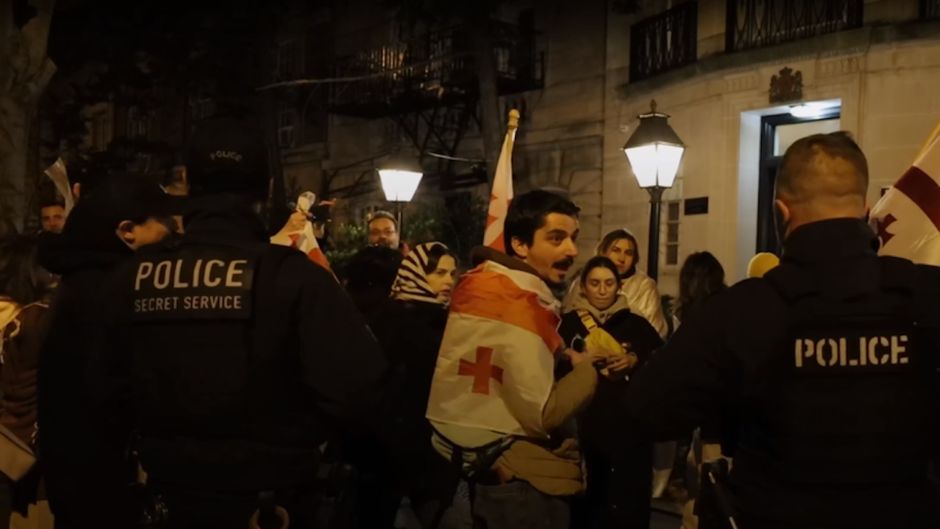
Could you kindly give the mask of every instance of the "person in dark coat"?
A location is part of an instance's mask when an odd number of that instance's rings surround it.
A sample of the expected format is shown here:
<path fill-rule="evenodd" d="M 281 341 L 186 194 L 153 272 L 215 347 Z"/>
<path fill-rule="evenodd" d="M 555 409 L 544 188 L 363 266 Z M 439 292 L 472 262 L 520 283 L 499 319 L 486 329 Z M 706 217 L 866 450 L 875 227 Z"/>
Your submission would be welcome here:
<path fill-rule="evenodd" d="M 648 439 L 635 433 L 629 422 L 621 420 L 620 397 L 628 388 L 629 378 L 622 371 L 611 373 L 605 368 L 592 403 L 578 416 L 579 439 L 584 453 L 587 470 L 587 495 L 574 510 L 572 528 L 609 528 L 628 529 L 649 527 L 651 488 L 652 446 Z M 628 364 L 628 373 L 644 364 L 654 350 L 663 345 L 660 336 L 648 321 L 628 309 L 628 300 L 620 291 L 620 278 L 615 264 L 608 257 L 598 256 L 588 261 L 579 278 L 581 290 L 571 302 L 563 316 L 559 332 L 571 348 L 583 347 L 584 342 L 595 342 L 602 347 L 619 348 L 631 360 Z"/>
<path fill-rule="evenodd" d="M 115 331 L 115 297 L 109 281 L 119 263 L 131 257 L 136 248 L 159 241 L 170 233 L 169 206 L 160 188 L 145 181 L 115 176 L 86 195 L 72 211 L 62 235 L 47 234 L 40 242 L 40 261 L 44 268 L 62 277 L 53 305 L 49 331 L 39 357 L 38 402 L 39 447 L 48 497 L 58 528 L 110 527 L 125 528 L 135 522 L 128 484 L 132 477 L 125 455 L 131 426 L 119 418 L 128 397 L 122 386 L 103 366 L 102 354 L 111 346 Z"/>
<path fill-rule="evenodd" d="M 52 284 L 52 277 L 39 267 L 37 260 L 37 244 L 34 237 L 12 236 L 0 239 L 0 424 L 35 452 L 37 407 L 36 403 L 38 355 L 46 332 L 49 312 L 47 304 L 43 302 Z M 34 465 L 29 472 L 15 481 L 8 475 L 9 469 L 0 464 L 0 527 L 8 527 L 13 510 L 26 517 L 29 505 L 45 499 L 40 493 L 39 483 L 40 474 L 38 465 Z"/>
<path fill-rule="evenodd" d="M 434 496 L 433 479 L 424 479 L 435 474 L 432 469 L 444 466 L 444 462 L 432 449 L 430 443 L 431 432 L 425 413 L 437 356 L 447 318 L 447 306 L 457 273 L 457 262 L 452 252 L 441 242 L 418 244 L 402 261 L 391 289 L 391 297 L 373 313 L 370 324 L 394 371 L 398 390 L 395 398 L 389 400 L 389 415 L 393 420 L 388 471 L 383 506 L 377 514 L 384 518 L 372 527 L 389 527 L 402 497 L 407 495 L 416 509 Z"/>
<path fill-rule="evenodd" d="M 348 468 L 328 462 L 321 452 L 342 430 L 372 430 L 382 397 L 386 365 L 381 350 L 347 295 L 329 272 L 295 249 L 271 244 L 258 211 L 267 198 L 270 177 L 263 133 L 256 116 L 233 110 L 198 123 L 185 155 L 191 191 L 183 236 L 139 252 L 115 274 L 124 318 L 120 329 L 125 349 L 114 349 L 113 364 L 134 390 L 131 411 L 136 427 L 136 446 L 150 485 L 166 499 L 168 529 L 191 529 L 263 526 L 273 517 L 294 529 L 328 528 L 350 517 Z"/>
<path fill-rule="evenodd" d="M 391 288 L 403 257 L 399 251 L 383 246 L 368 246 L 353 255 L 340 274 L 346 291 L 359 311 L 368 321 L 373 319 L 372 313 L 382 306 L 389 297 Z"/>
<path fill-rule="evenodd" d="M 624 400 L 623 420 L 636 420 L 655 438 L 675 438 L 718 417 L 722 430 L 722 450 L 735 459 L 721 488 L 723 498 L 706 511 L 705 493 L 698 510 L 703 526 L 707 519 L 726 524 L 731 510 L 739 527 L 772 529 L 867 528 L 922 529 L 940 527 L 940 499 L 929 480 L 928 465 L 935 456 L 939 408 L 937 375 L 940 364 L 940 312 L 937 305 L 940 269 L 889 256 L 878 256 L 876 235 L 867 223 L 868 163 L 858 145 L 845 132 L 810 135 L 791 144 L 782 159 L 775 186 L 783 248 L 780 265 L 758 278 L 744 280 L 706 300 L 705 305 L 682 325 L 670 341 L 635 377 Z"/>

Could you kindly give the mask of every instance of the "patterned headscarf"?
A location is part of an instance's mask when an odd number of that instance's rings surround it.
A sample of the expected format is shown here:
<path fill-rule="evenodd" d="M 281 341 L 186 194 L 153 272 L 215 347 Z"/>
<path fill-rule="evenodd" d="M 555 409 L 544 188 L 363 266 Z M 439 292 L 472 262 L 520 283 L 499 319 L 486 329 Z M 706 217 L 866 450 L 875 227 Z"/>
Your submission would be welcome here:
<path fill-rule="evenodd" d="M 425 268 L 429 262 L 429 250 L 436 246 L 442 247 L 446 250 L 446 246 L 439 242 L 430 242 L 416 245 L 402 261 L 391 290 L 391 297 L 398 300 L 409 300 L 441 304 L 445 303 L 432 289 L 428 282 Z"/>

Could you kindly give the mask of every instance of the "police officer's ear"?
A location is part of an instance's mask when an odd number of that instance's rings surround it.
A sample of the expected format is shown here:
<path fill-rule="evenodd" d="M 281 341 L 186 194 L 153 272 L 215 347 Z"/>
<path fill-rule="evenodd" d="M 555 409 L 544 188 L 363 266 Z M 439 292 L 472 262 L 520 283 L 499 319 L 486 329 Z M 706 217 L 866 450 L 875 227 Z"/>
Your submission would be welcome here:
<path fill-rule="evenodd" d="M 528 255 L 529 251 L 529 246 L 518 237 L 512 237 L 510 242 L 514 255 L 522 259 L 526 259 Z"/>
<path fill-rule="evenodd" d="M 779 213 L 780 218 L 783 222 L 783 226 L 789 223 L 791 219 L 791 213 L 790 208 L 782 201 L 776 198 L 775 205 Z"/>

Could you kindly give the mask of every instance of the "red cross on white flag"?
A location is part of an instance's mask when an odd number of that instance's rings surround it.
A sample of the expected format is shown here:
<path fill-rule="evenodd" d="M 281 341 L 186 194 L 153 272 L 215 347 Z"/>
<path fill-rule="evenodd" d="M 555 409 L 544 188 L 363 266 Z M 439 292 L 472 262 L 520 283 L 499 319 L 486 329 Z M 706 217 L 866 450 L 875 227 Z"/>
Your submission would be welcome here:
<path fill-rule="evenodd" d="M 510 269 L 492 261 L 487 261 L 463 276 L 453 293 L 448 319 L 438 356 L 427 408 L 427 417 L 434 422 L 470 427 L 513 435 L 546 437 L 547 433 L 542 423 L 542 412 L 554 384 L 555 353 L 563 343 L 556 330 L 559 322 L 557 301 L 542 279 L 533 274 Z"/>
<path fill-rule="evenodd" d="M 937 126 L 912 165 L 878 202 L 871 211 L 871 225 L 878 235 L 881 245 L 880 254 L 906 258 L 921 264 L 940 265 L 940 126 Z"/>
<path fill-rule="evenodd" d="M 477 347 L 476 352 L 476 361 L 472 362 L 464 359 L 460 359 L 458 374 L 462 376 L 473 376 L 473 381 L 472 392 L 486 395 L 490 395 L 490 378 L 502 384 L 503 380 L 503 369 L 493 365 L 493 349 L 485 347 Z"/>

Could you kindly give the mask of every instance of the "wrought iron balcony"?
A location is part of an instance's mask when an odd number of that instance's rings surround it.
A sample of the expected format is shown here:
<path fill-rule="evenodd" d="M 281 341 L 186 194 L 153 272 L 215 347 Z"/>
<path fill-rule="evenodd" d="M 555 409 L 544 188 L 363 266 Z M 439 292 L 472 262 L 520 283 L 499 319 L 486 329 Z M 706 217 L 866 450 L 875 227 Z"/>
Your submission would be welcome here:
<path fill-rule="evenodd" d="M 477 72 L 468 31 L 463 27 L 455 27 L 427 33 L 405 41 L 394 42 L 377 48 L 363 50 L 354 54 L 336 59 L 334 76 L 356 80 L 335 85 L 330 95 L 330 107 L 333 112 L 364 117 L 378 117 L 417 110 L 464 100 L 475 95 L 478 90 Z M 495 57 L 498 89 L 501 95 L 540 88 L 543 80 L 543 54 L 537 51 L 534 34 L 521 32 L 516 26 L 494 22 L 493 46 Z"/>
<path fill-rule="evenodd" d="M 630 81 L 635 82 L 693 62 L 697 59 L 697 2 L 687 2 L 659 14 L 636 23 L 631 28 L 630 71 Z"/>
<path fill-rule="evenodd" d="M 726 51 L 731 52 L 773 45 L 840 31 L 860 27 L 863 21 L 863 0 L 727 0 Z"/>
<path fill-rule="evenodd" d="M 940 0 L 920 0 L 920 15 L 922 19 L 933 19 L 940 18 Z"/>

